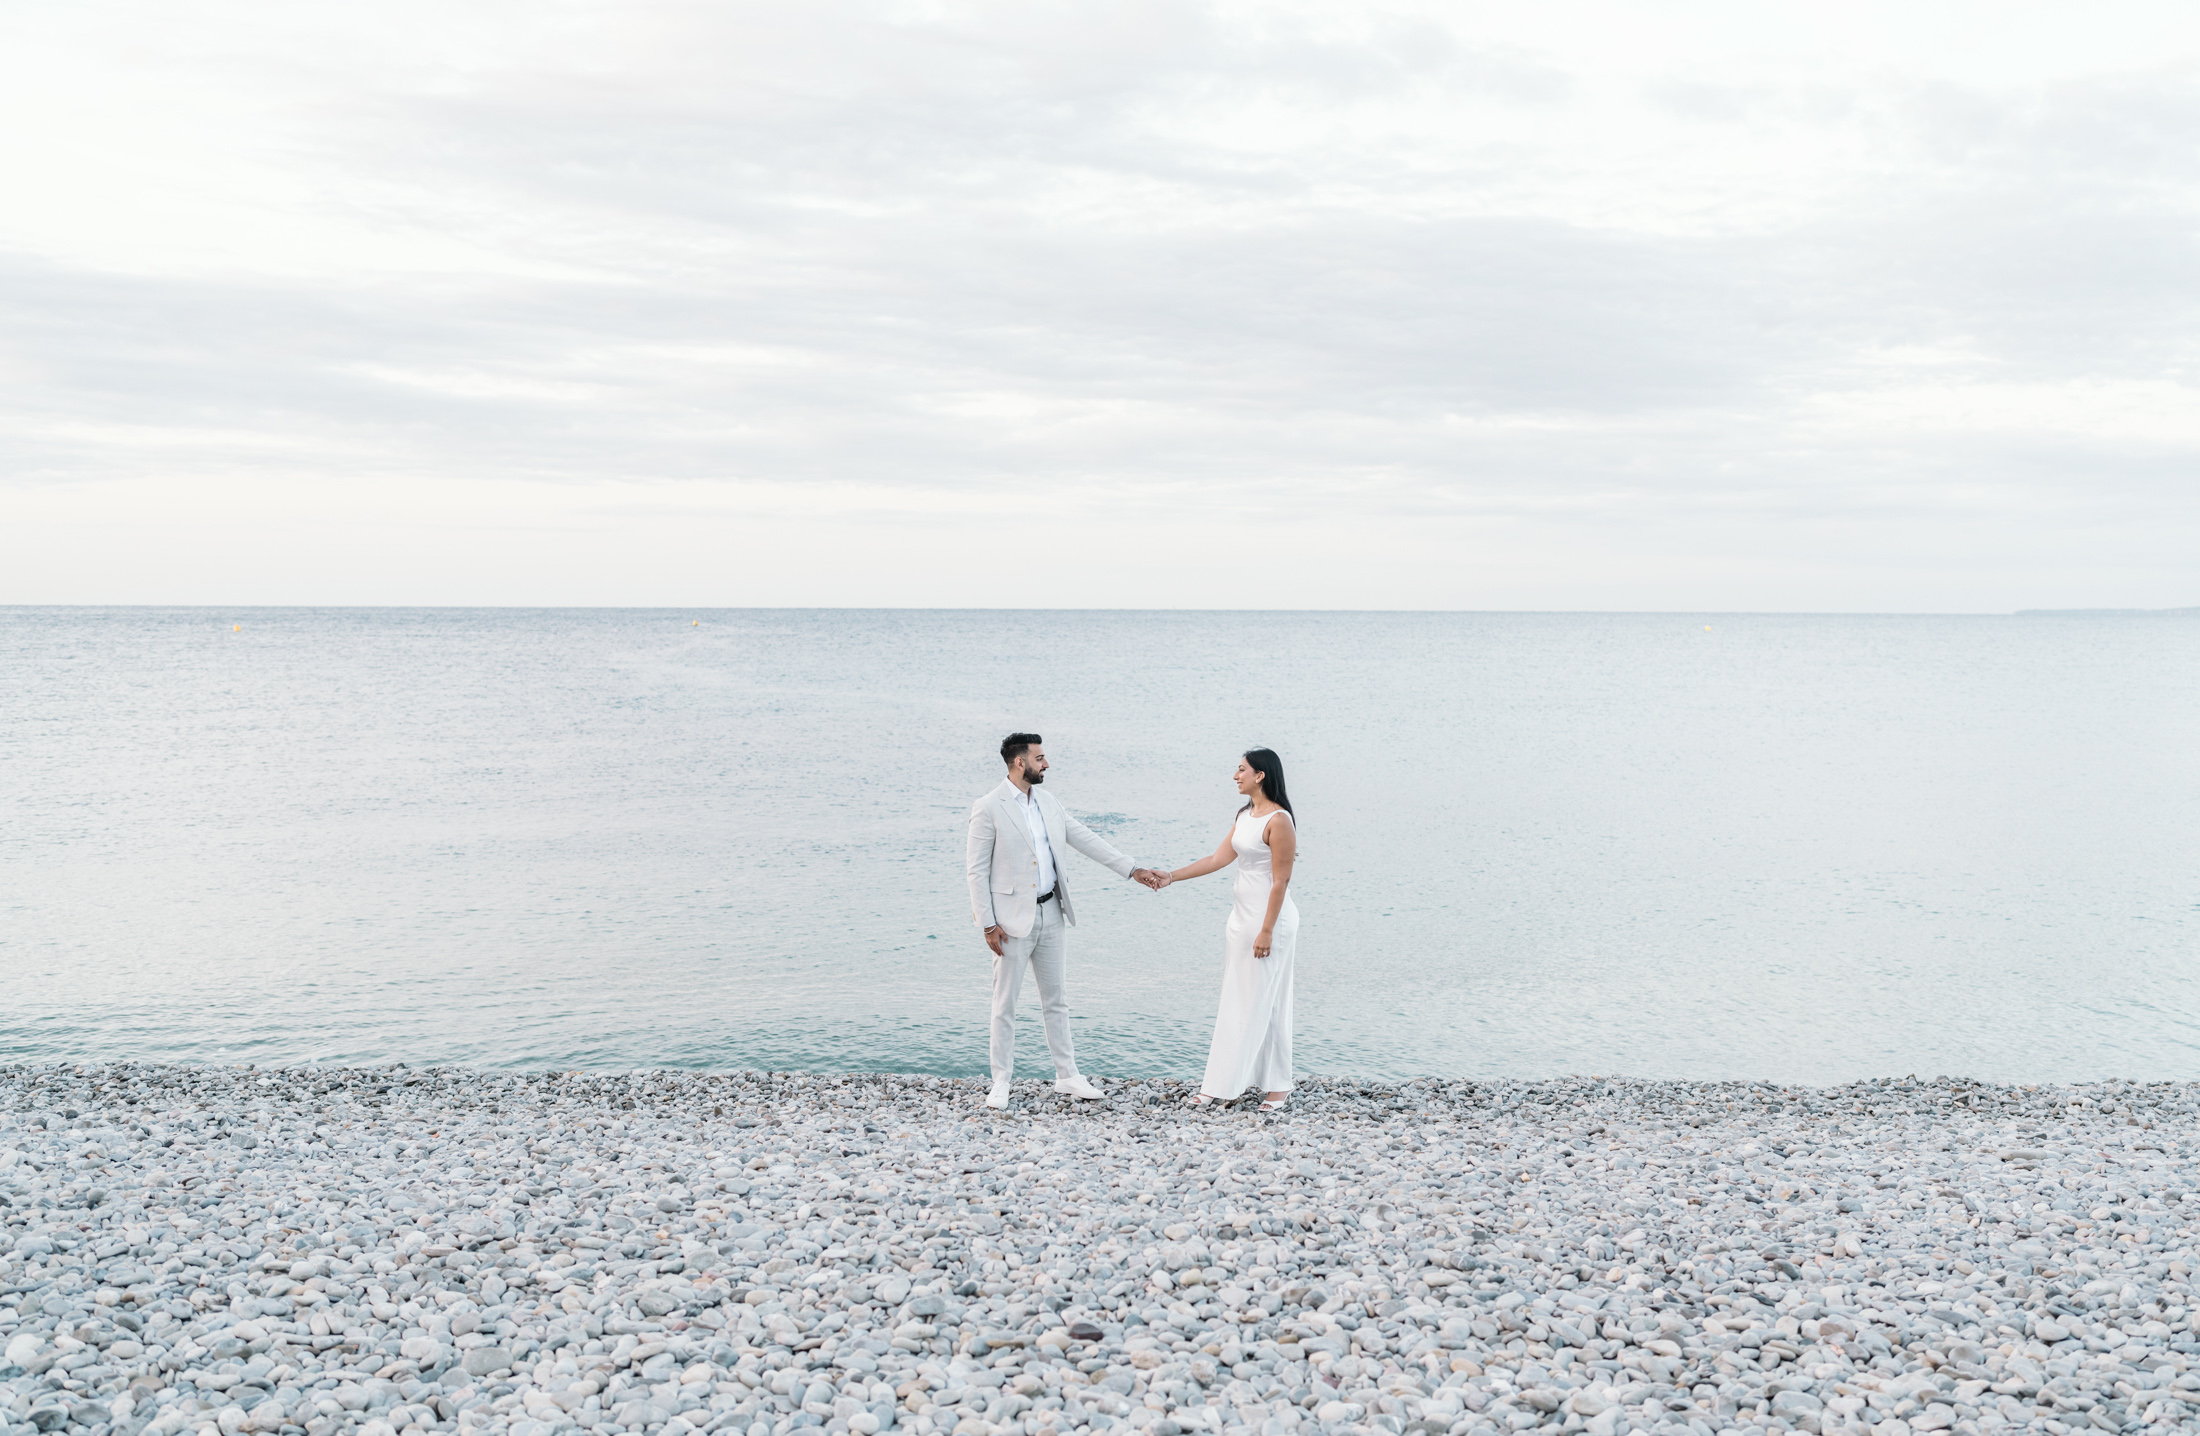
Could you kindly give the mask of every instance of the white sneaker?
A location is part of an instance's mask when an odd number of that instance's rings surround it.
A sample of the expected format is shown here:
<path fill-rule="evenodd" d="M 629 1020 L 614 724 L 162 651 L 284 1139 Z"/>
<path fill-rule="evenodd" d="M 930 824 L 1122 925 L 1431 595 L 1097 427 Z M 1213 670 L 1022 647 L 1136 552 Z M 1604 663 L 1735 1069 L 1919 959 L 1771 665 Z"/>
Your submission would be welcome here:
<path fill-rule="evenodd" d="M 1007 1079 L 994 1081 L 985 1100 L 985 1105 L 994 1109 L 1005 1110 L 1009 1107 L 1010 1083 Z"/>
<path fill-rule="evenodd" d="M 1103 1091 L 1089 1079 L 1082 1076 L 1073 1076 L 1057 1080 L 1054 1087 L 1057 1093 L 1083 1099 L 1100 1099 L 1104 1097 Z"/>

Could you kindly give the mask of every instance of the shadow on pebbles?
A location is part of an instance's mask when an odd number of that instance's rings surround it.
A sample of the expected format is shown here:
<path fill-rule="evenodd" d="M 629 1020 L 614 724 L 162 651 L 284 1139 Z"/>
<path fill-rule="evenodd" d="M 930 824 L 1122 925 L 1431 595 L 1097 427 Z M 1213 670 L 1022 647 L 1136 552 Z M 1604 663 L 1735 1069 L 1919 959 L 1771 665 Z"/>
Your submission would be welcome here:
<path fill-rule="evenodd" d="M 1580 1080 L 1374 1084 L 1310 1078 L 1283 1114 L 1182 1107 L 1183 1084 L 1129 1081 L 1095 1104 L 1027 1083 L 1010 1113 L 985 1111 L 980 1081 L 884 1076 L 507 1074 L 94 1066 L 0 1070 L 0 1431 L 101 1433 L 507 1431 L 840 1433 L 1302 1432 L 1826 1432 L 2165 1431 L 2200 1427 L 2194 1296 L 2194 1085 L 2013 1087 L 1910 1079 L 1831 1088 Z"/>

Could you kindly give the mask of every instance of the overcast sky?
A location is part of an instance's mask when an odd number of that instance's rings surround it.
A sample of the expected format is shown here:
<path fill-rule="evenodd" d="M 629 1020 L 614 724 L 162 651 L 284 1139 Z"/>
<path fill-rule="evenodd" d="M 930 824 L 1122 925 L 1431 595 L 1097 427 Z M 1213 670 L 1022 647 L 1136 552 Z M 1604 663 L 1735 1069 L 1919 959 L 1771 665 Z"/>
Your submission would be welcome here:
<path fill-rule="evenodd" d="M 94 602 L 1945 610 L 2200 604 L 2200 8 L 2186 3 L 1285 4 L 443 3 L 0 3 L 0 602 Z"/>

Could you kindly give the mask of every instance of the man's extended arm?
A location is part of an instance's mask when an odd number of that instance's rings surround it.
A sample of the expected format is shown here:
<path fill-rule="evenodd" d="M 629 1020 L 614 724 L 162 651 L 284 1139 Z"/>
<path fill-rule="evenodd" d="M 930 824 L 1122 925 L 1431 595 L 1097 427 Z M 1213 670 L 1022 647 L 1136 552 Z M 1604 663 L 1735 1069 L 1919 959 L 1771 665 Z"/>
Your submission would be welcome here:
<path fill-rule="evenodd" d="M 1132 877 L 1138 870 L 1133 862 L 1064 810 L 1064 815 L 1066 841 L 1077 851 L 1124 877 Z"/>

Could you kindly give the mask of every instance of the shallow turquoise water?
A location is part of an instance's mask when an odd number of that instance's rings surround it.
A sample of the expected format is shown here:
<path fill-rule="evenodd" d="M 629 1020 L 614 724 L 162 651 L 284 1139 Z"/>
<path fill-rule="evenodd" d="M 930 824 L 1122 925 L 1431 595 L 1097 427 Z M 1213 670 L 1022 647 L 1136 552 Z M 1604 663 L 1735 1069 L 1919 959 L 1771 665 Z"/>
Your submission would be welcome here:
<path fill-rule="evenodd" d="M 963 814 L 1000 773 L 993 746 L 1016 725 L 1046 733 L 1056 794 L 1137 859 L 1182 863 L 1215 845 L 1237 801 L 1225 778 L 1243 746 L 1279 749 L 1303 820 L 1298 1059 L 1305 1070 L 1375 1076 L 1594 1073 L 1825 1081 L 1909 1071 L 2014 1079 L 2200 1076 L 2200 744 L 2200 622 L 2174 619 L 857 611 L 181 610 L 0 609 L 0 1061 L 90 1058 L 981 1071 L 987 964 L 961 890 Z M 1197 1074 L 1212 1014 L 1227 878 L 1150 894 L 1069 855 L 1081 916 L 1070 950 L 1081 1057 L 1090 1072 Z M 1020 1046 L 1027 1071 L 1047 1071 L 1033 1007 Z"/>

